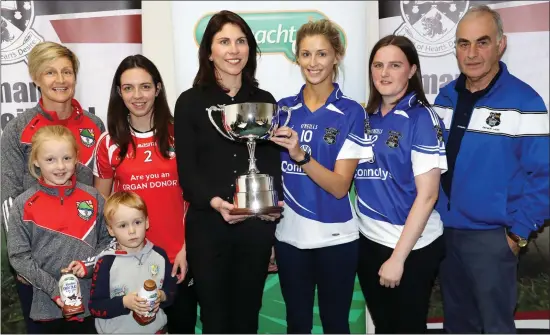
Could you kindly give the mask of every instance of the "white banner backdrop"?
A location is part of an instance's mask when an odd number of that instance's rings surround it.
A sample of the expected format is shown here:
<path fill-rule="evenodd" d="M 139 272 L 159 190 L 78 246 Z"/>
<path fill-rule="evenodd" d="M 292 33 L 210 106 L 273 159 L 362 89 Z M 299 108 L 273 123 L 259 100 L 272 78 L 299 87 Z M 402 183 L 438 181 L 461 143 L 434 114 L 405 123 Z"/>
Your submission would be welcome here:
<path fill-rule="evenodd" d="M 550 35 L 548 29 L 548 1 L 386 1 L 380 3 L 380 37 L 395 33 L 409 37 L 415 44 L 420 55 L 425 91 L 429 100 L 433 102 L 440 88 L 460 74 L 454 52 L 454 38 L 458 21 L 469 6 L 485 3 L 500 12 L 504 23 L 504 31 L 507 36 L 508 47 L 502 59 L 507 65 L 510 72 L 533 87 L 543 98 L 547 106 L 549 102 L 549 39 Z"/>
<path fill-rule="evenodd" d="M 133 1 L 101 2 L 86 1 L 80 2 L 56 1 L 2 1 L 1 62 L 1 130 L 12 119 L 27 109 L 35 106 L 41 96 L 28 75 L 27 62 L 27 55 L 35 44 L 44 41 L 50 41 L 60 43 L 68 47 L 79 57 L 80 69 L 78 74 L 75 98 L 80 102 L 83 108 L 97 115 L 105 122 L 111 85 L 114 73 L 121 60 L 129 55 L 141 53 L 141 9 L 135 9 L 136 5 Z"/>
<path fill-rule="evenodd" d="M 184 1 L 172 3 L 176 87 L 179 94 L 190 87 L 198 69 L 197 50 L 202 34 L 211 15 L 223 9 L 234 11 L 243 17 L 251 27 L 262 52 L 261 57 L 258 62 L 257 76 L 261 88 L 271 92 L 277 100 L 297 93 L 304 82 L 297 65 L 293 62 L 294 44 L 297 30 L 310 19 L 328 18 L 338 25 L 344 38 L 346 47 L 346 56 L 341 67 L 338 81 L 346 95 L 362 103 L 366 100 L 367 22 L 377 21 L 377 13 L 367 12 L 368 2 L 352 1 L 335 2 L 321 1 L 314 2 L 304 1 L 270 1 L 254 2 L 240 1 L 236 2 L 214 1 Z"/>

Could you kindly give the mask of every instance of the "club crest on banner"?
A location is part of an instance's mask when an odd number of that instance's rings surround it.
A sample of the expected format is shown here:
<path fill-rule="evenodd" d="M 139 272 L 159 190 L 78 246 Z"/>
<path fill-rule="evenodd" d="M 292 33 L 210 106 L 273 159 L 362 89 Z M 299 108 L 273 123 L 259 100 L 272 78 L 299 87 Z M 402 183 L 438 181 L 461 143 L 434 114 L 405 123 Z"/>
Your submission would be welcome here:
<path fill-rule="evenodd" d="M 35 45 L 45 40 L 32 29 L 35 15 L 33 1 L 1 1 L 1 64 L 5 65 L 18 63 L 27 60 L 26 56 L 32 49 Z"/>
<path fill-rule="evenodd" d="M 401 16 L 404 22 L 401 25 L 395 32 L 396 35 L 401 35 L 411 39 L 415 45 L 420 56 L 436 57 L 445 55 L 454 52 L 456 26 L 469 7 L 469 1 L 400 1 Z"/>

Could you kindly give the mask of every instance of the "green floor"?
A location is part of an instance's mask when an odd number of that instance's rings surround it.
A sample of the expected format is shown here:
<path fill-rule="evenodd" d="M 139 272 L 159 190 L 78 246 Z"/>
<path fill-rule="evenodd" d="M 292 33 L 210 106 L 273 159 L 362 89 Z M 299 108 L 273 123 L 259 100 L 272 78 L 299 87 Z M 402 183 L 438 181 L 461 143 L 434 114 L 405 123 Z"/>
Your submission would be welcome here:
<path fill-rule="evenodd" d="M 260 314 L 259 329 L 259 334 L 282 334 L 286 333 L 286 326 L 284 302 L 281 293 L 278 275 L 273 274 L 268 277 L 266 282 L 263 300 L 263 306 Z M 365 323 L 365 305 L 361 290 L 358 281 L 356 280 L 354 291 L 352 306 L 350 312 L 350 317 L 349 321 L 352 334 L 366 334 Z M 314 309 L 313 325 L 312 334 L 322 334 L 322 328 L 316 298 Z M 200 333 L 200 323 L 197 327 L 197 333 Z"/>

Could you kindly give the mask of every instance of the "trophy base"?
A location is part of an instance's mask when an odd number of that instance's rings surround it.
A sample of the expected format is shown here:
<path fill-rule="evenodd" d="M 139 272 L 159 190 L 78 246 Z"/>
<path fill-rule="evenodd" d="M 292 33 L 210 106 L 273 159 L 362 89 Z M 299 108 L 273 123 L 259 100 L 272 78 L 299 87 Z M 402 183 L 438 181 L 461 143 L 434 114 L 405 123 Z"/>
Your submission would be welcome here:
<path fill-rule="evenodd" d="M 281 213 L 282 211 L 282 207 L 273 206 L 271 207 L 267 207 L 256 210 L 255 210 L 248 208 L 236 208 L 230 211 L 231 216 L 232 215 L 261 215 L 272 214 Z"/>

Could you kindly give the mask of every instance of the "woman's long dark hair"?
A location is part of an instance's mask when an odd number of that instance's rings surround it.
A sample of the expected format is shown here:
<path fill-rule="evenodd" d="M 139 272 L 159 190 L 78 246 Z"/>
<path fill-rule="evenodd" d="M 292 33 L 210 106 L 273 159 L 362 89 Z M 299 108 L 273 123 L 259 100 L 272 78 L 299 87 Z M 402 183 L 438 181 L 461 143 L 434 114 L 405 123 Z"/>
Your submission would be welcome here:
<path fill-rule="evenodd" d="M 121 92 L 121 77 L 124 72 L 130 69 L 137 68 L 141 68 L 151 75 L 155 89 L 158 93 L 155 99 L 151 117 L 153 120 L 153 132 L 157 142 L 157 149 L 163 157 L 168 158 L 170 157 L 168 152 L 171 144 L 169 129 L 170 124 L 173 124 L 174 119 L 170 111 L 165 92 L 162 78 L 156 66 L 146 57 L 138 54 L 126 57 L 120 64 L 115 73 L 112 84 L 107 114 L 107 126 L 109 134 L 113 140 L 120 148 L 119 155 L 119 165 L 124 159 L 128 151 L 128 146 L 131 145 L 135 154 L 136 146 L 132 136 L 128 119 L 130 111 L 126 106 L 119 92 Z"/>
<path fill-rule="evenodd" d="M 388 35 L 379 40 L 372 49 L 369 59 L 369 97 L 366 109 L 366 111 L 370 114 L 374 113 L 380 106 L 382 99 L 381 95 L 374 85 L 371 70 L 370 70 L 376 53 L 380 48 L 391 45 L 398 47 L 405 55 L 410 65 L 411 66 L 416 65 L 417 69 L 414 75 L 409 80 L 405 96 L 411 92 L 415 91 L 417 101 L 428 107 L 430 106 L 423 89 L 420 63 L 418 54 L 414 45 L 407 37 L 395 35 Z"/>
<path fill-rule="evenodd" d="M 249 48 L 249 53 L 247 62 L 242 72 L 242 82 L 254 87 L 258 87 L 258 82 L 255 76 L 257 65 L 257 55 L 261 54 L 252 31 L 248 24 L 238 15 L 230 11 L 224 10 L 215 14 L 209 21 L 206 28 L 200 43 L 198 54 L 199 62 L 199 68 L 197 73 L 193 82 L 193 86 L 207 86 L 215 84 L 221 86 L 217 79 L 216 72 L 213 62 L 209 60 L 212 50 L 211 48 L 214 35 L 218 32 L 222 30 L 225 24 L 233 24 L 239 27 L 245 35 Z"/>

